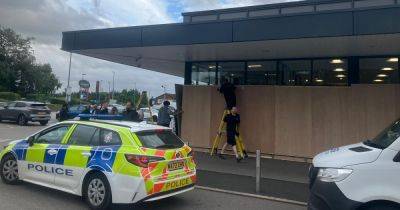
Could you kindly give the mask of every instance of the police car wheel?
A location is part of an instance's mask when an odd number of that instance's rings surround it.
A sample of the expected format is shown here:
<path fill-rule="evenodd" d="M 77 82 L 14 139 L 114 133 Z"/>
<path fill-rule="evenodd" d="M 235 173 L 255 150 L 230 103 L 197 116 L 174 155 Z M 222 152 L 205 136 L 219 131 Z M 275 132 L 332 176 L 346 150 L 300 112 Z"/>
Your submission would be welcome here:
<path fill-rule="evenodd" d="M 8 155 L 4 157 L 0 164 L 0 175 L 3 182 L 7 184 L 18 184 L 19 182 L 18 168 L 17 161 L 12 155 Z"/>
<path fill-rule="evenodd" d="M 87 180 L 85 186 L 85 197 L 86 201 L 91 209 L 99 210 L 102 209 L 107 209 L 111 204 L 112 199 L 111 198 L 111 192 L 109 184 L 105 176 L 101 174 L 97 173 L 95 173 L 90 176 Z"/>

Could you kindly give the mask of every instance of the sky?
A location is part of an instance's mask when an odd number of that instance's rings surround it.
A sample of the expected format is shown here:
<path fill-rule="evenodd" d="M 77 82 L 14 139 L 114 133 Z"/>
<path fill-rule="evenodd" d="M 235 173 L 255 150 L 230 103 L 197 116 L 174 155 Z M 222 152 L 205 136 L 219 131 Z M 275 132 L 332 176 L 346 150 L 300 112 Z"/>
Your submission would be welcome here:
<path fill-rule="evenodd" d="M 33 48 L 38 63 L 50 63 L 54 72 L 63 85 L 62 90 L 67 86 L 69 58 L 69 53 L 60 50 L 61 46 L 62 32 L 65 31 L 143 25 L 171 23 L 182 22 L 181 12 L 186 12 L 266 4 L 288 1 L 292 0 L 0 0 L 0 26 L 10 28 L 26 37 L 34 37 Z M 153 96 L 157 96 L 163 93 L 162 85 L 166 87 L 167 92 L 174 93 L 174 84 L 183 84 L 183 78 L 105 61 L 73 53 L 71 71 L 71 85 L 74 91 L 78 91 L 78 82 L 84 73 L 84 79 L 88 80 L 93 86 L 97 80 L 101 81 L 101 90 L 108 91 L 112 80 L 113 70 L 115 74 L 115 90 L 136 88 L 142 91 L 146 90 Z"/>

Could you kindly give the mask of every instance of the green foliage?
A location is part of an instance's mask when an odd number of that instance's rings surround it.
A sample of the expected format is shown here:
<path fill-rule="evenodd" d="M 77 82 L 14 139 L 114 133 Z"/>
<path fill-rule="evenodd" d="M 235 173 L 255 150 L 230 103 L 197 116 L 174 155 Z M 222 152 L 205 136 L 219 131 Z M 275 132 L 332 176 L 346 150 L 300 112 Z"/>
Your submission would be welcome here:
<path fill-rule="evenodd" d="M 0 98 L 6 100 L 12 101 L 21 99 L 20 95 L 16 93 L 8 92 L 0 92 Z"/>
<path fill-rule="evenodd" d="M 51 104 L 56 104 L 61 105 L 65 103 L 65 97 L 52 97 L 54 98 L 50 98 L 49 101 Z"/>
<path fill-rule="evenodd" d="M 26 94 L 26 97 L 25 98 L 32 101 L 45 102 L 47 101 L 48 97 L 48 95 L 44 94 Z"/>
<path fill-rule="evenodd" d="M 24 96 L 31 93 L 50 94 L 62 86 L 59 81 L 53 73 L 50 64 L 39 64 L 35 63 L 35 57 L 34 57 L 31 45 L 32 38 L 25 38 L 15 32 L 11 29 L 0 27 L 0 91 L 17 92 Z"/>

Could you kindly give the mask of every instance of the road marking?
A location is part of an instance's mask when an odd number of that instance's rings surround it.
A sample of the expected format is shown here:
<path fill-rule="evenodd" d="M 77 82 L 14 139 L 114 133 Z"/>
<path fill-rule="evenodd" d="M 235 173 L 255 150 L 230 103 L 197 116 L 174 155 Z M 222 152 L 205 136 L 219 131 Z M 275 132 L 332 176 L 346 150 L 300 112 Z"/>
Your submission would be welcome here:
<path fill-rule="evenodd" d="M 0 139 L 0 143 L 2 143 L 12 141 L 12 139 Z"/>
<path fill-rule="evenodd" d="M 304 206 L 307 206 L 307 203 L 298 201 L 280 198 L 273 197 L 269 196 L 260 195 L 248 193 L 239 192 L 226 190 L 215 188 L 200 186 L 196 185 L 195 188 L 205 190 L 223 193 L 233 194 L 234 195 L 245 196 L 249 197 L 262 199 L 269 200 L 273 201 L 286 203 Z"/>

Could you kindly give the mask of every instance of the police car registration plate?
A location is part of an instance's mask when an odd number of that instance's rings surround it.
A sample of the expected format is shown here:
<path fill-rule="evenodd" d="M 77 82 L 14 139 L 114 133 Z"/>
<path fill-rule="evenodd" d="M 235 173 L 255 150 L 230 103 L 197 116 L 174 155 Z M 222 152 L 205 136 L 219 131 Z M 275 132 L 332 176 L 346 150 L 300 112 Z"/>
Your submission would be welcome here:
<path fill-rule="evenodd" d="M 168 170 L 171 171 L 179 170 L 183 168 L 185 163 L 184 162 L 183 160 L 179 160 L 177 161 L 173 161 L 168 163 Z"/>

